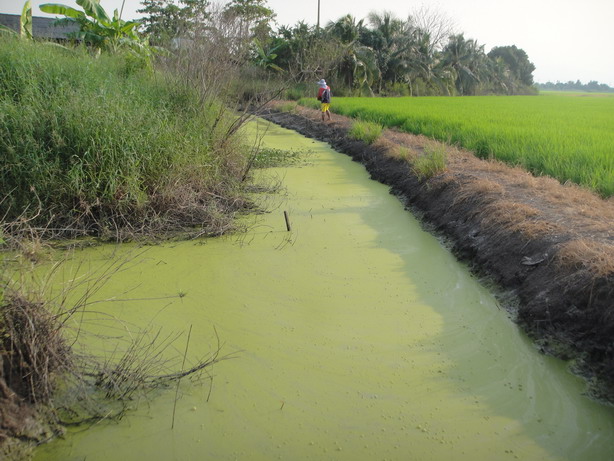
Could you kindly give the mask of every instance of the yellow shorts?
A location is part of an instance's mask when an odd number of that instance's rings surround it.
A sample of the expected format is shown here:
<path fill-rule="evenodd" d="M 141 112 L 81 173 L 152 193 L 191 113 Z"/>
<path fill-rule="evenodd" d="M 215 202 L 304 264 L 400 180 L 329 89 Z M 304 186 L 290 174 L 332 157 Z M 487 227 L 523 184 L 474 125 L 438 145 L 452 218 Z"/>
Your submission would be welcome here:
<path fill-rule="evenodd" d="M 321 110 L 322 112 L 326 112 L 328 111 L 330 107 L 330 103 L 321 103 Z"/>

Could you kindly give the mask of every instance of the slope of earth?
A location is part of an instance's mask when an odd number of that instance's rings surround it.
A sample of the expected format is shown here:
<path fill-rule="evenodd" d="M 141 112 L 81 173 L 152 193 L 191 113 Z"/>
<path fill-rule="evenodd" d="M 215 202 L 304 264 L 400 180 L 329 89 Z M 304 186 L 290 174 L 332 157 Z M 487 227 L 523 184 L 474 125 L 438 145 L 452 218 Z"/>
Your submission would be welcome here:
<path fill-rule="evenodd" d="M 283 102 L 274 102 L 260 115 L 266 119 L 310 137 L 329 142 L 334 149 L 347 154 L 365 165 L 372 178 L 390 186 L 392 192 L 398 195 L 430 225 L 449 239 L 453 251 L 462 259 L 470 262 L 474 271 L 493 279 L 502 289 L 518 298 L 517 321 L 535 340 L 542 351 L 573 360 L 573 368 L 588 379 L 594 396 L 614 402 L 614 199 L 604 200 L 592 193 L 572 184 L 562 184 L 551 178 L 533 176 L 522 169 L 509 167 L 499 162 L 480 160 L 469 152 L 451 146 L 437 145 L 427 138 L 385 129 L 377 141 L 369 145 L 351 138 L 348 134 L 353 122 L 348 118 L 333 114 L 333 122 L 322 122 L 319 111 L 298 106 L 291 111 L 282 111 Z M 447 161 L 446 169 L 428 178 L 420 178 L 412 166 L 415 159 L 435 150 L 445 148 Z"/>

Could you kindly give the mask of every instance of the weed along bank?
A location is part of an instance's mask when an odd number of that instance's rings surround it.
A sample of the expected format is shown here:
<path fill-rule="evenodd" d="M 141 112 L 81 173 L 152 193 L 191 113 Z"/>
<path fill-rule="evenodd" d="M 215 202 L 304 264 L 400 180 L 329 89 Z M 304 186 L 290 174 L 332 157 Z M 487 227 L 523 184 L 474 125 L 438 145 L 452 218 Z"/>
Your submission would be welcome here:
<path fill-rule="evenodd" d="M 428 233 L 387 187 L 369 179 L 364 167 L 326 145 L 263 121 L 246 129 L 267 133 L 262 141 L 268 152 L 293 150 L 291 164 L 256 171 L 258 183 L 269 185 L 253 197 L 265 213 L 242 217 L 247 232 L 207 239 L 165 243 L 134 252 L 134 245 L 104 246 L 74 251 L 58 277 L 58 283 L 96 270 L 130 253 L 129 262 L 91 298 L 97 308 L 85 310 L 80 324 L 86 347 L 112 362 L 117 342 L 143 331 L 178 338 L 160 357 L 175 351 L 184 370 L 218 350 L 218 360 L 195 380 L 183 379 L 157 388 L 146 400 L 135 401 L 121 419 L 104 419 L 91 426 L 68 427 L 64 436 L 35 450 L 35 460 L 87 459 L 92 460 L 283 459 L 550 460 L 609 460 L 614 449 L 614 409 L 585 396 L 586 382 L 569 371 L 565 362 L 539 352 L 493 295 L 437 238 Z"/>

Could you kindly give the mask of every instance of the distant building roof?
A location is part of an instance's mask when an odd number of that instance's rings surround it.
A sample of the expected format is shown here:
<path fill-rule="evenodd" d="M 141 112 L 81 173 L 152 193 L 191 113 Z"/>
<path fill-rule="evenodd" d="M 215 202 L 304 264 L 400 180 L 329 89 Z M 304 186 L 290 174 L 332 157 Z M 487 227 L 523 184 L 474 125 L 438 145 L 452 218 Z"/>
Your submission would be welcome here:
<path fill-rule="evenodd" d="M 78 30 L 78 26 L 72 25 L 55 26 L 54 23 L 56 20 L 55 18 L 41 17 L 35 17 L 32 18 L 33 25 L 32 29 L 34 38 L 55 39 L 67 39 L 67 34 Z M 8 14 L 4 14 L 0 13 L 0 24 L 19 32 L 20 15 Z"/>

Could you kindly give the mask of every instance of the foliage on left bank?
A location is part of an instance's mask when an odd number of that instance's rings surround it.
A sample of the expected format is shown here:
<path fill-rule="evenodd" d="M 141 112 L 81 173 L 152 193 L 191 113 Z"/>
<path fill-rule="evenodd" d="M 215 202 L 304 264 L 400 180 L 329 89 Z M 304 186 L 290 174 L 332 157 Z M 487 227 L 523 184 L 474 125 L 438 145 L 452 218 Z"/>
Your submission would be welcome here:
<path fill-rule="evenodd" d="M 0 43 L 0 191 L 4 199 L 0 204 L 0 215 L 7 221 L 28 219 L 31 226 L 55 231 L 53 236 L 93 235 L 120 239 L 127 236 L 197 226 L 205 233 L 222 233 L 230 224 L 223 216 L 246 205 L 241 193 L 241 184 L 247 160 L 239 147 L 234 128 L 235 123 L 221 101 L 210 95 L 205 98 L 189 82 L 174 77 L 169 73 L 153 72 L 144 60 L 129 53 L 93 57 L 84 49 L 69 50 L 11 39 L 3 39 Z"/>
<path fill-rule="evenodd" d="M 161 55 L 136 53 L 133 48 L 96 47 L 87 42 L 73 48 L 43 43 L 8 33 L 0 36 L 0 246 L 16 252 L 0 254 L 4 259 L 0 267 L 0 455 L 23 459 L 22 444 L 13 441 L 39 443 L 55 434 L 41 425 L 41 409 L 53 411 L 49 421 L 62 424 L 67 420 L 54 401 L 69 379 L 84 392 L 62 392 L 79 398 L 69 408 L 70 424 L 107 417 L 110 407 L 95 402 L 84 409 L 82 397 L 102 389 L 105 400 L 112 401 L 112 414 L 121 415 L 133 393 L 182 378 L 185 374 L 160 372 L 147 366 L 147 375 L 134 374 L 135 368 L 141 370 L 142 348 L 169 347 L 142 340 L 129 346 L 124 368 L 91 370 L 92 360 L 80 360 L 66 341 L 66 320 L 76 308 L 50 305 L 49 297 L 29 284 L 21 285 L 15 281 L 35 272 L 34 266 L 14 262 L 35 260 L 36 250 L 47 239 L 87 236 L 116 241 L 177 235 L 219 235 L 235 228 L 234 216 L 251 206 L 246 194 L 255 148 L 242 139 L 239 128 L 247 118 L 236 112 L 233 97 L 227 90 L 241 72 L 241 60 L 227 50 L 237 48 L 237 41 L 227 40 L 222 47 L 214 32 L 224 38 L 222 28 L 208 27 L 208 36 L 193 37 L 188 47 Z M 216 351 L 210 357 L 188 372 L 195 374 L 218 359 Z M 80 408 L 75 422 L 74 404 Z"/>

